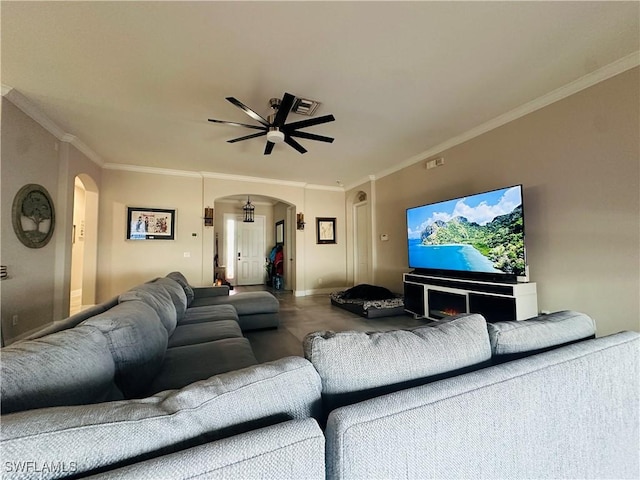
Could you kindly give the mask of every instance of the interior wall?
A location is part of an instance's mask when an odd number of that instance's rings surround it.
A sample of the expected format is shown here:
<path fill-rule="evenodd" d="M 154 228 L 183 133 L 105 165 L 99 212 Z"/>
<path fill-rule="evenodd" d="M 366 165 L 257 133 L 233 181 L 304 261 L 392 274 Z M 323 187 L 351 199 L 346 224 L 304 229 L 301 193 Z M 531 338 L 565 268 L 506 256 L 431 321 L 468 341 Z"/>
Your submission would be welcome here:
<path fill-rule="evenodd" d="M 306 201 L 305 218 L 306 224 L 304 232 L 306 267 L 304 289 L 306 294 L 325 293 L 344 288 L 347 284 L 346 271 L 346 253 L 347 235 L 345 209 L 345 199 L 344 192 L 338 192 L 323 190 L 308 190 L 306 194 Z M 336 244 L 318 244 L 316 218 L 319 217 L 336 218 Z"/>
<path fill-rule="evenodd" d="M 57 197 L 58 188 L 59 144 L 56 138 L 20 110 L 7 99 L 2 97 L 1 136 L 1 228 L 2 232 L 0 254 L 2 264 L 7 266 L 9 278 L 0 283 L 2 300 L 1 304 L 2 334 L 5 343 L 15 337 L 53 321 L 54 301 L 56 232 L 47 245 L 39 249 L 28 248 L 19 241 L 12 227 L 12 206 L 15 195 L 24 185 L 34 183 L 45 187 L 54 201 L 54 207 L 57 215 L 59 204 Z M 17 325 L 12 325 L 14 316 L 17 316 Z M 56 220 L 55 229 L 60 228 Z"/>
<path fill-rule="evenodd" d="M 420 162 L 376 181 L 375 221 L 376 277 L 378 283 L 396 291 L 402 290 L 402 273 L 408 271 L 407 258 L 405 208 L 519 183 L 523 183 L 527 255 L 531 281 L 537 282 L 539 311 L 571 309 L 584 312 L 595 318 L 599 336 L 626 329 L 640 330 L 640 306 L 638 300 L 640 284 L 640 148 L 638 141 L 640 126 L 639 69 L 635 68 L 441 153 L 446 164 L 429 170 Z M 389 234 L 389 242 L 380 242 L 379 234 Z"/>
<path fill-rule="evenodd" d="M 202 195 L 202 182 L 200 176 L 176 176 L 106 169 L 103 173 L 103 183 L 100 195 L 97 293 L 98 301 L 104 301 L 134 286 L 173 271 L 181 271 L 194 285 L 199 285 L 203 268 L 203 245 L 204 215 Z M 127 207 L 176 209 L 175 240 L 126 240 Z M 212 266 L 210 272 L 210 284 L 213 277 Z M 212 251 L 212 242 L 208 245 Z"/>
<path fill-rule="evenodd" d="M 94 193 L 99 191 L 101 180 L 101 168 L 69 142 L 59 140 L 38 123 L 37 116 L 32 117 L 24 113 L 4 95 L 2 101 L 2 162 L 1 166 L 2 234 L 1 257 L 3 265 L 7 265 L 11 278 L 2 282 L 2 317 L 3 339 L 8 342 L 38 328 L 68 316 L 71 280 L 73 201 L 76 175 L 84 175 L 91 180 Z M 18 190 L 27 183 L 41 184 L 46 188 L 54 201 L 55 215 L 55 229 L 51 242 L 39 249 L 30 249 L 20 243 L 13 231 L 11 213 L 13 200 Z M 18 316 L 17 324 L 12 326 L 14 315 Z"/>

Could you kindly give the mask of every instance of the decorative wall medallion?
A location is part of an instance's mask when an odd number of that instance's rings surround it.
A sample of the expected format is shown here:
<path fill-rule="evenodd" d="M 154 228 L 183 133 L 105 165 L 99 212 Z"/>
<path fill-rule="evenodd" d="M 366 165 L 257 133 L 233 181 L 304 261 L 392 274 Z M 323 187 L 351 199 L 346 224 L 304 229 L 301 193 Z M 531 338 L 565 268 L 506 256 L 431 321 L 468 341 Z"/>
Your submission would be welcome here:
<path fill-rule="evenodd" d="M 53 234 L 55 225 L 55 214 L 53 202 L 48 192 L 43 186 L 35 184 L 27 184 L 19 190 L 14 199 L 12 209 L 12 221 L 14 230 L 19 240 L 26 246 L 30 248 L 40 248 L 45 246 L 50 240 Z"/>

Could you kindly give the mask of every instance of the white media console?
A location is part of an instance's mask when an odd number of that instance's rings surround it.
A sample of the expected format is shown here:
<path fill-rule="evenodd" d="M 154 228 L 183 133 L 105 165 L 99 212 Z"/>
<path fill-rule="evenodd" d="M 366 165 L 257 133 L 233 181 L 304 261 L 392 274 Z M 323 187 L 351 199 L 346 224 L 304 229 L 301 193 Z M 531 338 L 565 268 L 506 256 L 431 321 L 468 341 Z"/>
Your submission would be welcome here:
<path fill-rule="evenodd" d="M 513 320 L 524 320 L 538 315 L 536 284 L 532 282 L 524 283 L 498 283 L 430 276 L 417 273 L 403 273 L 405 310 L 417 316 L 436 320 L 463 313 L 480 313 L 490 322 Z"/>

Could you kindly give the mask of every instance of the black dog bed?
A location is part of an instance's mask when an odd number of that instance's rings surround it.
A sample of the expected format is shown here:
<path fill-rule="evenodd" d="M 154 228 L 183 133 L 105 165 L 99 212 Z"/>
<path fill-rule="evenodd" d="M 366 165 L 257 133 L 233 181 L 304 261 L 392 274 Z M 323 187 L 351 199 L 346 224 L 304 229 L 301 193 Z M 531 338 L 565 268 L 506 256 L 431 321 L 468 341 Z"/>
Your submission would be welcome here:
<path fill-rule="evenodd" d="M 404 303 L 402 295 L 396 294 L 383 287 L 365 284 L 361 284 L 345 291 L 333 292 L 330 296 L 332 305 L 339 307 L 367 318 L 375 318 L 405 314 L 404 307 Z"/>

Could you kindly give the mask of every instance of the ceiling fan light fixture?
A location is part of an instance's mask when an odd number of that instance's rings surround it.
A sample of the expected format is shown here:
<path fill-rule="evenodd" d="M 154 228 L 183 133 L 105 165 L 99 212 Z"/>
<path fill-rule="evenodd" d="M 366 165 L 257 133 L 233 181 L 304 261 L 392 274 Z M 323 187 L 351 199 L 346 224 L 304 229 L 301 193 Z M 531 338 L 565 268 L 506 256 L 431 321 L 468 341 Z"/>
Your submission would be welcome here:
<path fill-rule="evenodd" d="M 285 134 L 276 127 L 270 127 L 268 132 L 267 133 L 267 139 L 268 141 L 276 144 L 284 142 L 285 138 Z"/>

